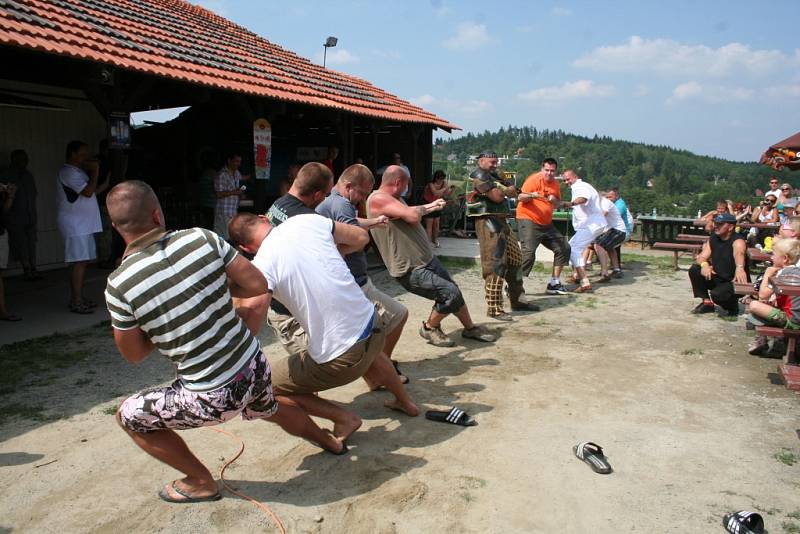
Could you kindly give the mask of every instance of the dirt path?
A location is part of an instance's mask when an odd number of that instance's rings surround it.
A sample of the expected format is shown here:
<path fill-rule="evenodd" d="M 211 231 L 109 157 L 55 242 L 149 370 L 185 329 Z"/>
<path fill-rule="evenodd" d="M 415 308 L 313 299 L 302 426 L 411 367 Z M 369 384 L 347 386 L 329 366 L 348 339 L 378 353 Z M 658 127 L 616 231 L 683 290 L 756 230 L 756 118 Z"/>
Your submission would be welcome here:
<path fill-rule="evenodd" d="M 360 381 L 327 395 L 350 406 L 364 418 L 364 427 L 350 439 L 351 453 L 341 458 L 327 454 L 267 423 L 234 421 L 224 427 L 246 441 L 246 452 L 226 473 L 236 488 L 271 506 L 292 532 L 660 532 L 722 532 L 721 514 L 738 509 L 760 510 L 771 533 L 800 532 L 800 398 L 773 382 L 777 360 L 747 356 L 744 323 L 687 314 L 693 305 L 685 272 L 674 274 L 633 262 L 628 277 L 590 295 L 551 297 L 540 294 L 546 280 L 539 274 L 525 282 L 530 294 L 546 308 L 542 312 L 518 316 L 513 324 L 488 323 L 501 337 L 494 346 L 461 340 L 455 319 L 445 320 L 445 330 L 459 340 L 456 347 L 444 350 L 426 345 L 415 332 L 430 303 L 405 293 L 382 273 L 375 282 L 399 296 L 411 309 L 411 318 L 395 355 L 411 379 L 410 391 L 425 408 L 457 405 L 474 415 L 480 426 L 464 428 L 400 416 L 381 407 L 386 393 L 368 393 Z M 251 504 L 233 496 L 205 505 L 177 506 L 160 502 L 154 493 L 177 474 L 141 453 L 114 424 L 111 414 L 126 394 L 169 377 L 169 365 L 155 357 L 136 367 L 123 363 L 104 328 L 25 347 L 41 368 L 10 384 L 1 393 L 5 414 L 0 425 L 0 532 L 247 532 L 272 530 L 270 521 Z M 207 428 L 182 434 L 202 459 L 215 469 L 238 450 L 238 443 Z M 572 455 L 572 446 L 583 439 L 603 444 L 615 471 L 611 476 L 598 476 Z M 453 269 L 476 319 L 483 321 L 482 282 L 474 268 Z M 283 355 L 281 348 L 269 343 L 267 353 L 273 359 Z"/>

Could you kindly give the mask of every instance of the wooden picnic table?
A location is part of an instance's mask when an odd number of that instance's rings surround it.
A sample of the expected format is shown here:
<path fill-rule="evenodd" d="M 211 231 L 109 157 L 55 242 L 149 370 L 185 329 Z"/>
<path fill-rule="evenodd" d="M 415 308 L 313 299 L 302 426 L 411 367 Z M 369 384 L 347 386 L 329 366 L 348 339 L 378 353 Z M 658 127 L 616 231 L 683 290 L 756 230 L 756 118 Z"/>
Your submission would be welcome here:
<path fill-rule="evenodd" d="M 646 243 L 652 247 L 655 242 L 673 243 L 677 241 L 676 236 L 679 234 L 690 234 L 698 232 L 694 219 L 677 217 L 647 216 L 641 216 L 637 218 L 641 225 L 642 231 L 642 248 L 644 248 Z"/>
<path fill-rule="evenodd" d="M 759 249 L 754 247 L 749 247 L 747 250 L 747 255 L 751 262 L 762 262 L 771 261 L 772 254 Z"/>
<path fill-rule="evenodd" d="M 678 234 L 675 239 L 680 242 L 692 242 L 701 244 L 707 241 L 710 237 L 709 235 L 691 234 Z"/>
<path fill-rule="evenodd" d="M 740 227 L 749 229 L 750 228 L 754 228 L 766 230 L 778 230 L 780 227 L 780 223 L 762 223 L 744 222 L 739 224 Z"/>

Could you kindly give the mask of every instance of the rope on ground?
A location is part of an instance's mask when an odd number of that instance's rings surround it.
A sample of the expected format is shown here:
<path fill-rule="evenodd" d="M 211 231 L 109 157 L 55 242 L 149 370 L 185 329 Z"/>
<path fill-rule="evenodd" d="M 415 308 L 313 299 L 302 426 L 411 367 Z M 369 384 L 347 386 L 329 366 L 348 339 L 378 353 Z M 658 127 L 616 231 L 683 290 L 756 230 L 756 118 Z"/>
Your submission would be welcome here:
<path fill-rule="evenodd" d="M 236 490 L 228 484 L 224 477 L 224 473 L 228 466 L 237 460 L 243 454 L 245 447 L 243 440 L 237 436 L 227 431 L 211 426 L 210 430 L 223 434 L 239 442 L 240 448 L 237 454 L 222 466 L 219 473 L 219 477 L 225 489 L 231 493 L 252 503 L 266 513 L 272 520 L 282 534 L 286 534 L 285 527 L 277 515 L 266 505 L 247 495 Z"/>

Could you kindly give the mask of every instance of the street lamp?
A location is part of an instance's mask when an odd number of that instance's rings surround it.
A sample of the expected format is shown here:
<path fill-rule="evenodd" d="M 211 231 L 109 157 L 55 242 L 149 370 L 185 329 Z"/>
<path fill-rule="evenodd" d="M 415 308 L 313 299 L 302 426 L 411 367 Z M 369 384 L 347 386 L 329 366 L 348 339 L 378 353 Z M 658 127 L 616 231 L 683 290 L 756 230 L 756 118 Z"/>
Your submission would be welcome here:
<path fill-rule="evenodd" d="M 337 37 L 329 36 L 323 45 L 324 48 L 323 67 L 325 67 L 326 63 L 327 48 L 334 47 L 337 45 L 338 41 Z"/>

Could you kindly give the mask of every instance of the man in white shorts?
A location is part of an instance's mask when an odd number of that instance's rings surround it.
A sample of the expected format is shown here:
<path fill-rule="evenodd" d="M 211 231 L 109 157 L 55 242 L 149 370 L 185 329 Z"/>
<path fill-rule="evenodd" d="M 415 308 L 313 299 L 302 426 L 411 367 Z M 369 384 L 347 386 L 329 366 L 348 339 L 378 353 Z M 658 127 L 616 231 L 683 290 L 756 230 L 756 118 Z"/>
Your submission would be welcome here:
<path fill-rule="evenodd" d="M 97 258 L 94 234 L 103 231 L 98 203 L 95 194 L 104 191 L 109 185 L 108 177 L 98 186 L 99 165 L 97 161 L 89 161 L 89 146 L 84 141 L 71 141 L 66 148 L 66 161 L 58 173 L 56 188 L 56 201 L 59 230 L 65 241 L 65 262 L 71 264 L 70 284 L 71 296 L 69 307 L 71 312 L 81 314 L 92 313 L 97 304 L 83 297 L 83 285 L 87 266 Z"/>
<path fill-rule="evenodd" d="M 575 271 L 579 285 L 574 292 L 591 292 L 592 288 L 584 267 L 583 251 L 600 235 L 608 229 L 608 225 L 602 211 L 598 194 L 594 187 L 582 180 L 572 169 L 563 172 L 563 179 L 571 189 L 571 201 L 564 203 L 566 207 L 572 208 L 572 222 L 575 233 L 569 242 L 571 248 L 570 261 Z"/>

